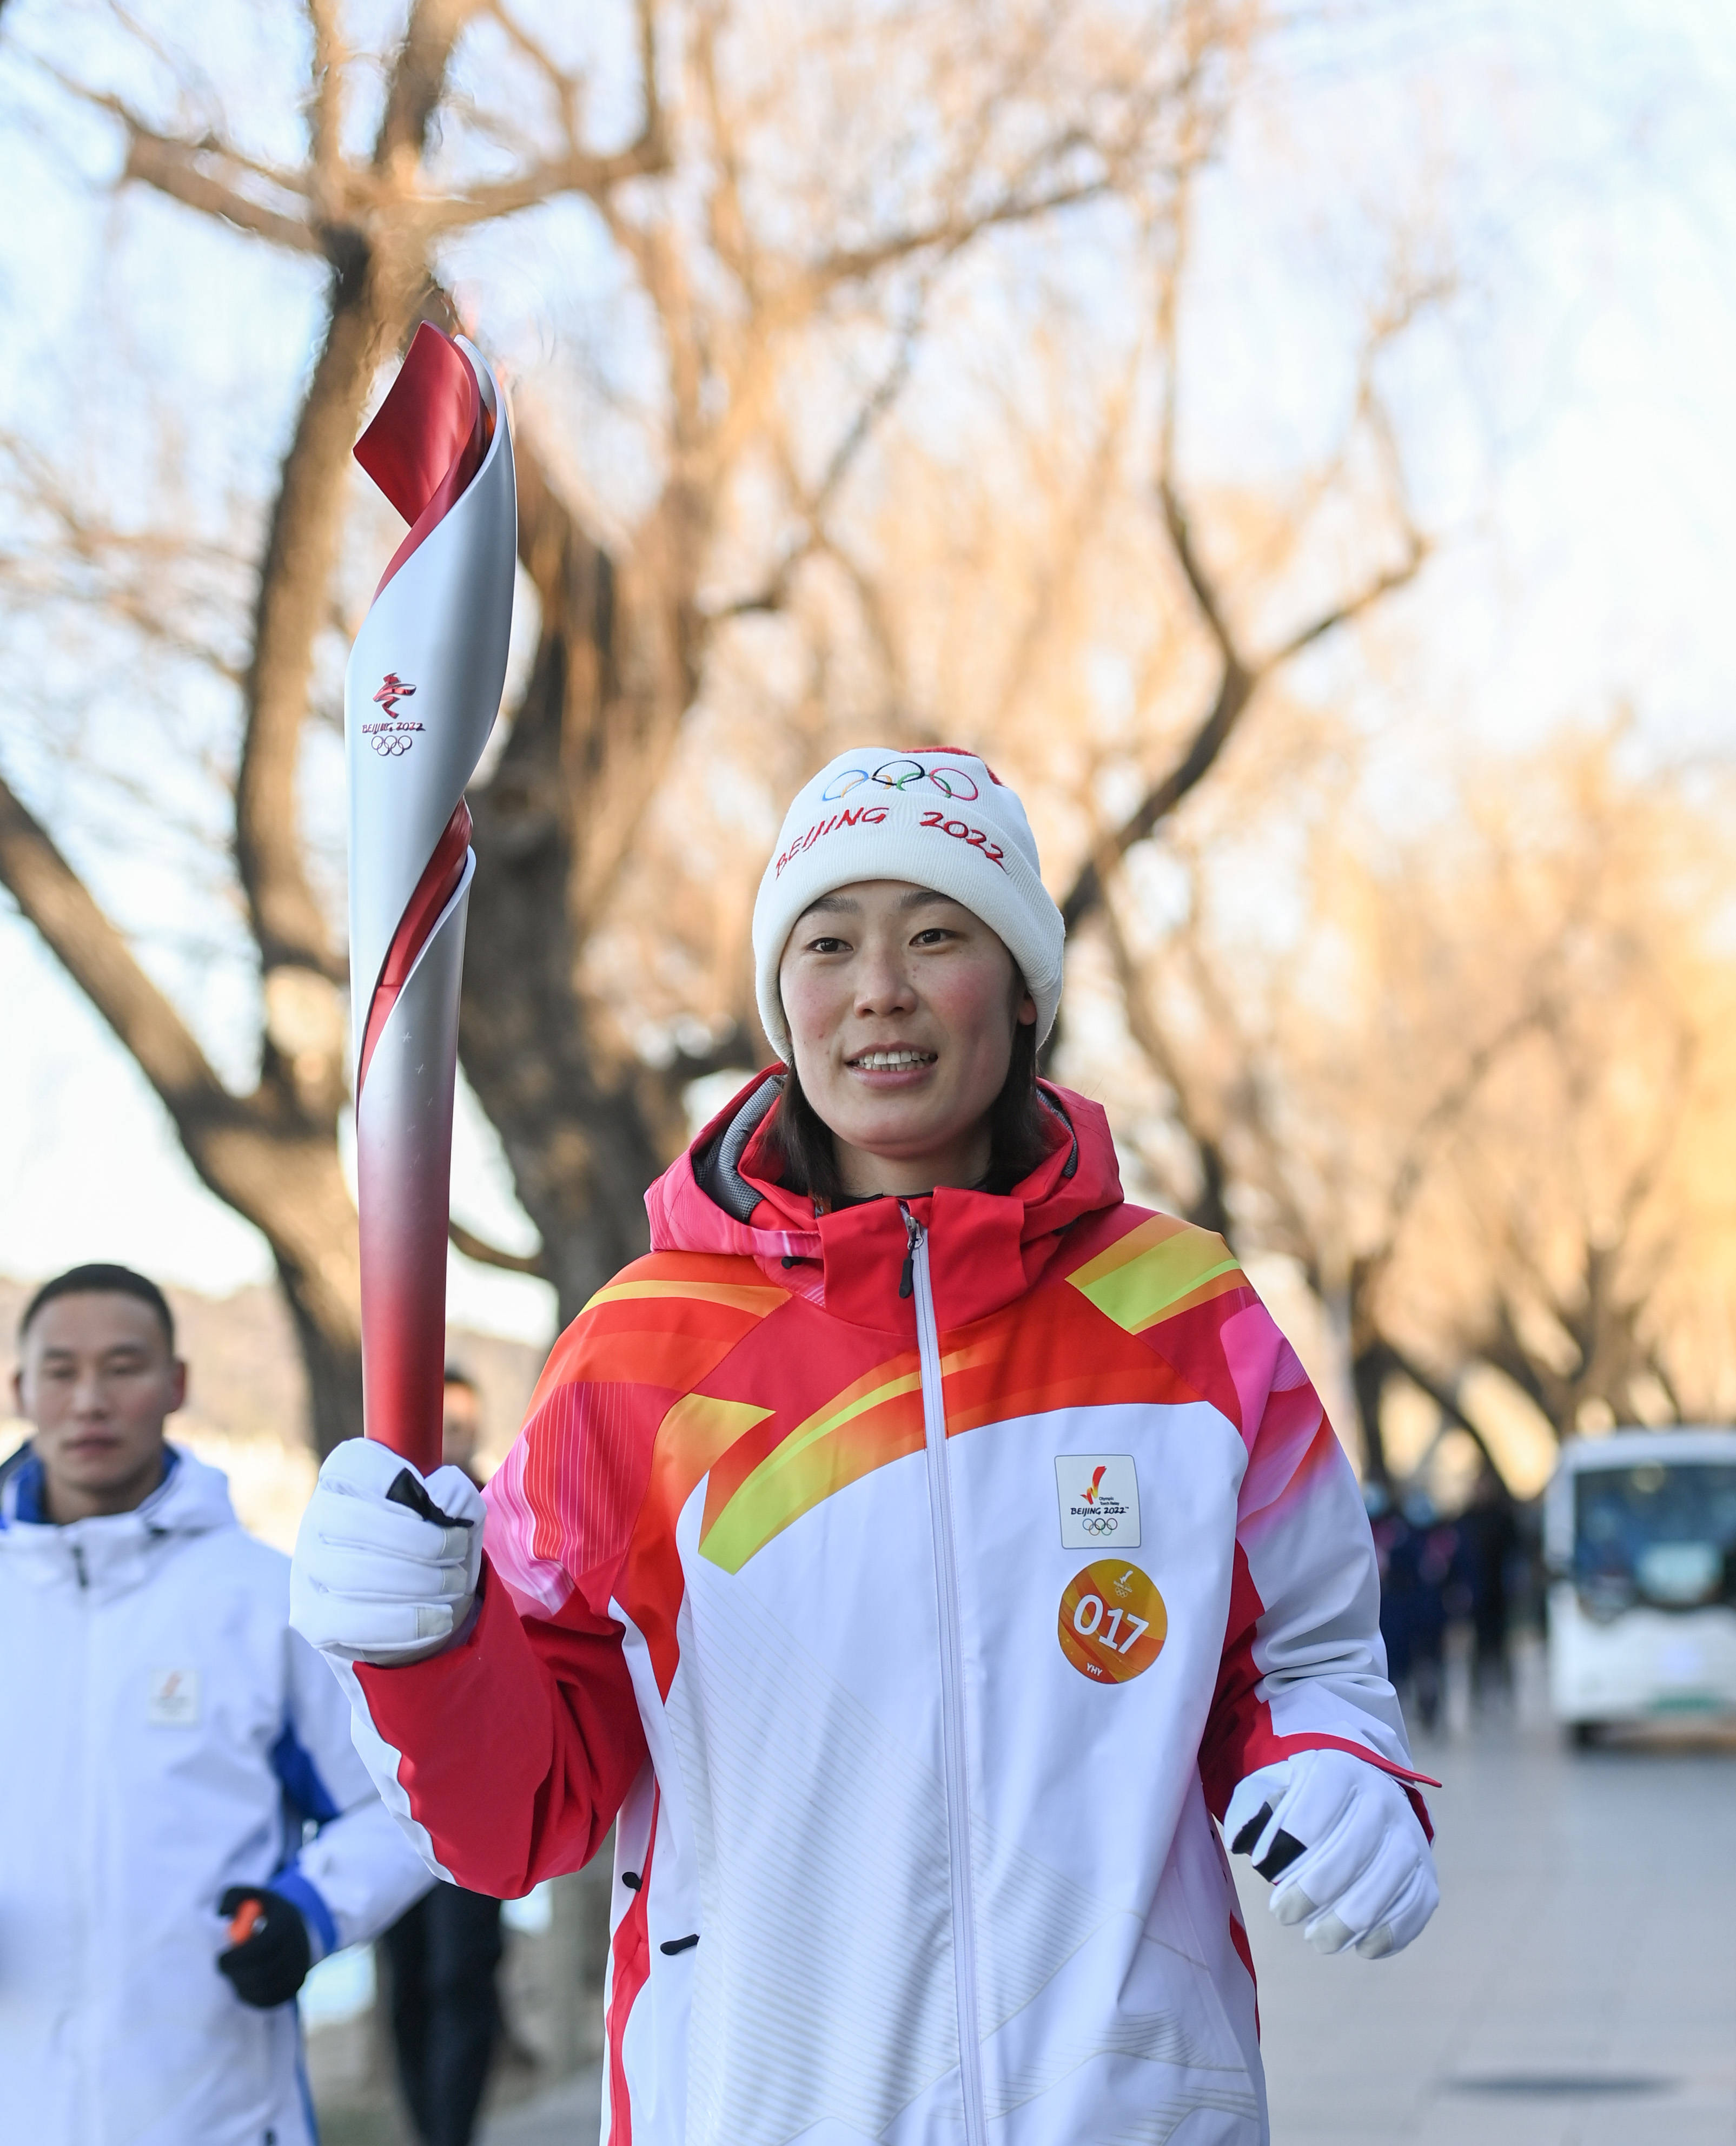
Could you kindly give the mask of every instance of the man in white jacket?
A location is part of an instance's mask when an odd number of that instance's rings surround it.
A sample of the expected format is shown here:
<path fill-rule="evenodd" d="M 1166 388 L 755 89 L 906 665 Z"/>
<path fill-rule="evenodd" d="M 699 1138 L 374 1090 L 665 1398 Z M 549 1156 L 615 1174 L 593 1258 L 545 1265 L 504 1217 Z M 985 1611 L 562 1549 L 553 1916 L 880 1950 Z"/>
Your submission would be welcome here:
<path fill-rule="evenodd" d="M 288 1628 L 288 1561 L 239 1529 L 222 1475 L 165 1442 L 164 1421 L 186 1395 L 168 1306 L 153 1284 L 122 1267 L 83 1266 L 44 1285 L 25 1314 L 15 1393 L 34 1435 L 0 1486 L 0 2138 L 47 2146 L 313 2146 L 295 1996 L 312 1961 L 382 1930 L 432 1882 L 352 1751 L 347 1700 L 325 1664 Z"/>

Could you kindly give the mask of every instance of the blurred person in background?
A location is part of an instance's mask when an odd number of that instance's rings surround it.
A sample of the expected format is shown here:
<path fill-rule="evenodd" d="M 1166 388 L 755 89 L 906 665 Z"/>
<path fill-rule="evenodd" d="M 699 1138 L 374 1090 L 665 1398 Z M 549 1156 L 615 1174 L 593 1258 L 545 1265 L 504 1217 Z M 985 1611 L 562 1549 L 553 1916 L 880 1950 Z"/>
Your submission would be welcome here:
<path fill-rule="evenodd" d="M 502 2024 L 497 1979 L 503 1950 L 500 1899 L 440 1881 L 392 1925 L 383 1939 L 390 1970 L 391 2021 L 398 2075 L 422 2146 L 469 2146 Z M 476 1457 L 481 1427 L 479 1395 L 475 1382 L 464 1368 L 449 1363 L 445 1372 L 442 1420 L 442 1465 L 457 1467 L 480 1490 Z"/>
<path fill-rule="evenodd" d="M 986 2142 L 1013 2112 L 1026 2146 L 1171 2135 L 1248 2146 L 1268 2138 L 1250 1959 L 1224 1843 L 1272 1879 L 1271 1913 L 1320 1951 L 1385 1957 L 1422 1930 L 1439 1897 L 1401 1715 L 1380 1665 L 1375 1557 L 1353 1474 L 1300 1363 L 1220 1238 L 1126 1203 L 1102 1109 L 1037 1077 L 1061 988 L 1064 928 L 1019 798 L 974 754 L 866 750 L 824 768 L 792 802 L 754 914 L 757 1006 L 784 1061 L 755 1077 L 650 1191 L 652 1251 L 596 1293 L 549 1356 L 524 1430 L 482 1499 L 456 1467 L 429 1479 L 432 1518 L 392 1497 L 407 1465 L 384 1445 L 354 1440 L 327 1461 L 297 1542 L 293 1615 L 347 1677 L 363 1748 L 398 1814 L 451 1875 L 507 1896 L 586 1861 L 618 1816 L 604 2079 L 606 2138 Z"/>
<path fill-rule="evenodd" d="M 1440 1721 L 1444 1688 L 1444 1644 L 1449 1611 L 1448 1585 L 1455 1570 L 1457 1533 L 1440 1522 L 1428 1492 L 1413 1485 L 1395 1500 L 1385 1485 L 1371 1482 L 1364 1487 L 1364 1502 L 1370 1520 L 1380 1580 L 1379 1628 L 1385 1650 L 1387 1674 L 1402 1699 L 1431 1733 Z"/>
<path fill-rule="evenodd" d="M 348 1705 L 326 1664 L 288 1626 L 288 1560 L 240 1530 L 222 1475 L 166 1441 L 165 1420 L 187 1397 L 169 1306 L 154 1283 L 122 1266 L 92 1264 L 61 1275 L 36 1291 L 22 1323 L 14 1395 L 33 1434 L 8 1466 L 0 1498 L 0 1714 L 8 1751 L 0 1771 L 0 2136 L 21 2146 L 313 2146 L 295 1996 L 311 1964 L 337 1947 L 371 1938 L 429 1884 L 429 1874 L 385 1808 L 352 1746 Z"/>
<path fill-rule="evenodd" d="M 1472 1694 L 1479 1705 L 1510 1694 L 1511 1671 L 1509 1650 L 1511 1616 L 1509 1578 L 1521 1540 L 1514 1500 L 1492 1463 L 1485 1460 L 1468 1505 L 1456 1524 L 1459 1560 L 1472 1633 Z"/>
<path fill-rule="evenodd" d="M 1390 1570 L 1405 1602 L 1409 1685 L 1416 1714 L 1426 1730 L 1432 1734 L 1440 1725 L 1445 1693 L 1445 1639 L 1449 1615 L 1449 1590 L 1459 1550 L 1456 1530 L 1440 1518 L 1430 1494 L 1419 1486 L 1407 1490 L 1400 1504 L 1407 1532 L 1392 1552 Z"/>

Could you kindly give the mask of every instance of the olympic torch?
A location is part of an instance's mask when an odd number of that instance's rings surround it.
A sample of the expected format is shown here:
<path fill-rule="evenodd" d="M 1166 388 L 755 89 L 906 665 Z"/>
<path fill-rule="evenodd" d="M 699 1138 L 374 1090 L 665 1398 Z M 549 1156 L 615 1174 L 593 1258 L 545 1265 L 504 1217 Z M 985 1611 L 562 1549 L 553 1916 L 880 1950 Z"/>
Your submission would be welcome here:
<path fill-rule="evenodd" d="M 475 864 L 463 793 L 499 711 L 511 628 L 516 543 L 516 487 L 509 427 L 501 397 L 478 352 L 422 324 L 395 384 L 355 449 L 355 457 L 411 527 L 386 569 L 351 654 L 344 686 L 349 801 L 349 915 L 360 1240 L 365 1430 L 427 1473 L 440 1465 L 451 1155 L 461 974 L 469 889 Z"/>

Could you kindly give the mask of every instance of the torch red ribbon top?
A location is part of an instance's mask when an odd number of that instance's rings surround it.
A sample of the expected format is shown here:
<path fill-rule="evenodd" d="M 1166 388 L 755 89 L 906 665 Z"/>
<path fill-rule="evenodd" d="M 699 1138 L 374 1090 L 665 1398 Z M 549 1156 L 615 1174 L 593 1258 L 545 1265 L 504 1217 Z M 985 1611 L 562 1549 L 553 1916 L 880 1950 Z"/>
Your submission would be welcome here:
<path fill-rule="evenodd" d="M 452 342 L 427 322 L 419 326 L 396 382 L 353 451 L 357 462 L 411 527 L 387 565 L 375 594 L 377 597 L 463 492 L 480 467 L 492 435 L 492 418 L 481 397 L 471 368 Z"/>

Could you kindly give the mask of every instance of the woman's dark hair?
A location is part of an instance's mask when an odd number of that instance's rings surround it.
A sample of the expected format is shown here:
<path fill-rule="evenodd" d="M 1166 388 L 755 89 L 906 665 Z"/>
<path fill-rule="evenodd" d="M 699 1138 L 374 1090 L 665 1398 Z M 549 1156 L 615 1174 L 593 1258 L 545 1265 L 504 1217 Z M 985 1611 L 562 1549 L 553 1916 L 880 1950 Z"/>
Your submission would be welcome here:
<path fill-rule="evenodd" d="M 1037 1089 L 1037 1039 L 1035 1022 L 1015 1025 L 1008 1072 L 989 1114 L 991 1160 L 980 1190 L 1005 1195 L 1040 1164 L 1050 1145 L 1045 1132 L 1046 1108 Z M 836 1208 L 846 1196 L 832 1134 L 803 1092 L 792 1057 L 784 1078 L 782 1095 L 766 1137 L 780 1182 L 828 1209 Z M 1014 1004 L 1026 994 L 1023 979 L 1015 976 Z"/>

